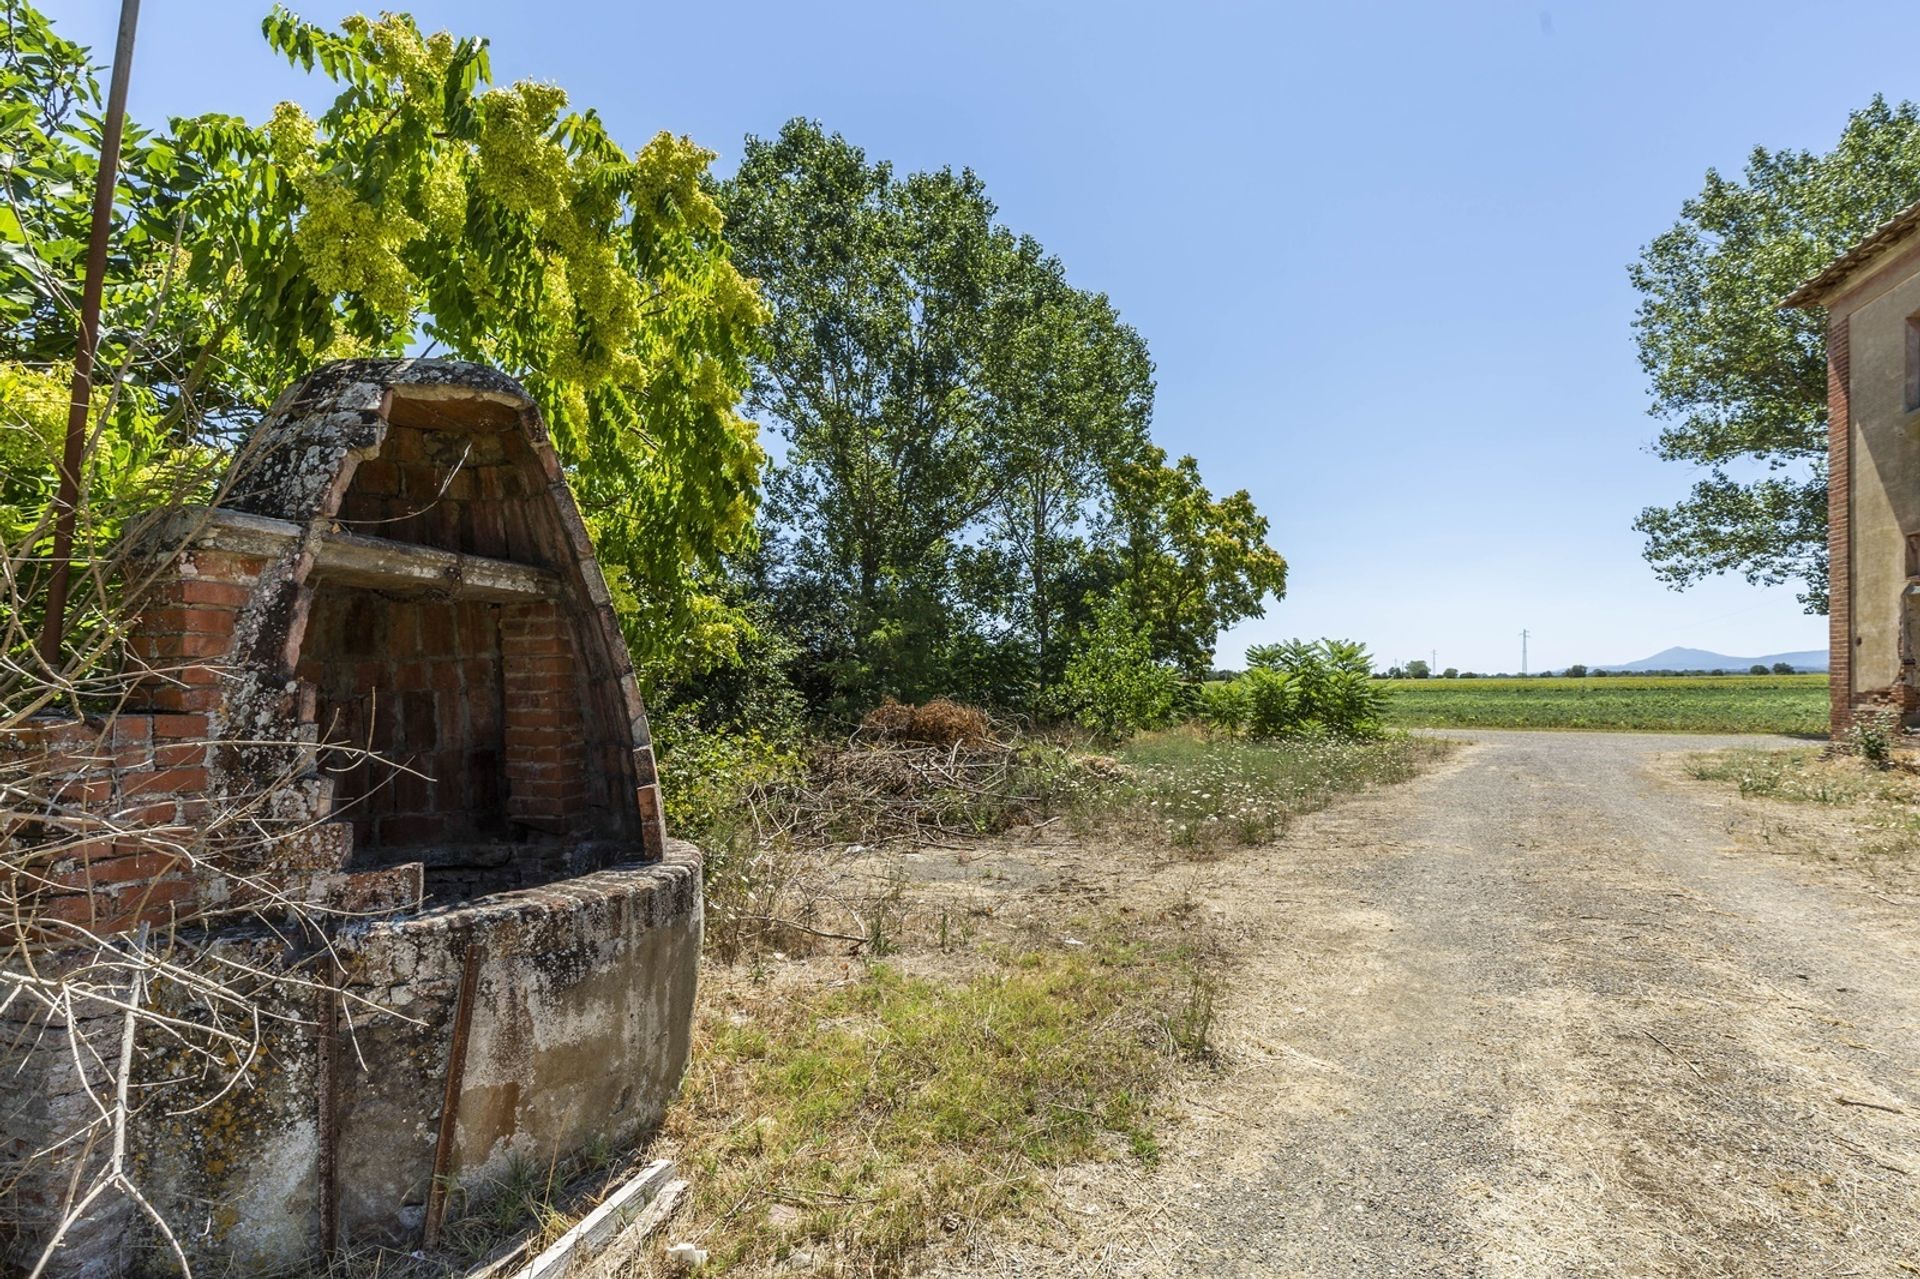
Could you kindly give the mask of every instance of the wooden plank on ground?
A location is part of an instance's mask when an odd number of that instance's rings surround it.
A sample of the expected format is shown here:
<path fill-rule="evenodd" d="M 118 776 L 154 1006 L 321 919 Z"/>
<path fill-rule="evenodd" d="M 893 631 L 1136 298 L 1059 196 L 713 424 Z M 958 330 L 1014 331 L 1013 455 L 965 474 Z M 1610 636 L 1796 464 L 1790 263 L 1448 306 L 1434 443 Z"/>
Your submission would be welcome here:
<path fill-rule="evenodd" d="M 631 1225 L 639 1225 L 644 1216 L 650 1223 L 649 1230 L 665 1220 L 687 1185 L 674 1179 L 675 1164 L 670 1160 L 657 1160 L 636 1173 L 543 1252 L 513 1274 L 513 1279 L 562 1279 L 574 1266 L 586 1263 Z M 665 1198 L 669 1200 L 662 1211 L 650 1214 L 648 1210 Z"/>

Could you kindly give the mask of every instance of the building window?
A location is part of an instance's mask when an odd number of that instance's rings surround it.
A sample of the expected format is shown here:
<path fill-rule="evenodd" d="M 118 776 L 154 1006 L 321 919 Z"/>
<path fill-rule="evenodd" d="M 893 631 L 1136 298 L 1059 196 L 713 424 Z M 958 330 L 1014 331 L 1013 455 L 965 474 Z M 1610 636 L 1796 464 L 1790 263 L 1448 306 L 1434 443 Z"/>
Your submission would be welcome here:
<path fill-rule="evenodd" d="M 1908 317 L 1906 323 L 1905 408 L 1909 413 L 1920 409 L 1920 312 Z"/>

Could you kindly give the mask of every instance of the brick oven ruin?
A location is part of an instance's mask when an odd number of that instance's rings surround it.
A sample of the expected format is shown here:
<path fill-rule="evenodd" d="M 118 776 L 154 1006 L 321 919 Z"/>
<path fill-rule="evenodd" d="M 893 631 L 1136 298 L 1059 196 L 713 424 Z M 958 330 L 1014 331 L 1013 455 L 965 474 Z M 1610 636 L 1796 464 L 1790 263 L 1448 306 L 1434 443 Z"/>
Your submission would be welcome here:
<path fill-rule="evenodd" d="M 190 1114 L 146 1114 L 132 1135 L 146 1193 L 196 1227 L 191 1249 L 245 1270 L 363 1242 L 410 1243 L 434 1231 L 450 1184 L 481 1188 L 518 1157 L 544 1168 L 594 1143 L 627 1140 L 656 1124 L 686 1064 L 702 921 L 697 850 L 666 837 L 644 709 L 591 542 L 533 402 L 510 378 L 468 363 L 406 360 L 332 363 L 281 397 L 239 455 L 217 506 L 182 516 L 134 626 L 129 651 L 152 672 L 111 723 L 52 722 L 0 747 L 49 761 L 91 807 L 170 832 L 191 857 L 112 835 L 67 845 L 26 890 L 41 917 L 119 936 L 145 926 L 157 946 L 189 927 L 218 953 L 314 982 L 276 987 L 285 1006 L 241 1082 Z M 64 1036 L 16 1034 L 0 1087 L 0 1141 L 14 1153 L 59 1142 L 94 1119 Z M 139 1217 L 110 1195 L 64 1245 L 55 1272 L 125 1270 Z M 59 1211 L 69 1169 L 55 1163 L 10 1192 L 15 1254 L 31 1256 Z M 209 816 L 240 808 L 273 837 L 241 846 Z M 106 1007 L 83 1039 L 117 1038 L 121 1019 Z"/>

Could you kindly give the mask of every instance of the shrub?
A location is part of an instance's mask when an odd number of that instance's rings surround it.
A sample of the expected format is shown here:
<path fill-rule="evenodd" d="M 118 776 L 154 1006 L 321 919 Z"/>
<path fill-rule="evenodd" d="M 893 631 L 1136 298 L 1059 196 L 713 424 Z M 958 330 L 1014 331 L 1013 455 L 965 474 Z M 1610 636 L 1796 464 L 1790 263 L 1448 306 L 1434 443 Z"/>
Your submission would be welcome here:
<path fill-rule="evenodd" d="M 1894 747 L 1903 731 L 1900 714 L 1892 709 L 1862 710 L 1855 716 L 1847 731 L 1846 740 L 1848 747 L 1870 765 L 1881 768 L 1892 767 Z"/>
<path fill-rule="evenodd" d="M 1243 678 L 1209 682 L 1200 686 L 1200 717 L 1209 728 L 1227 737 L 1237 736 L 1247 726 L 1249 715 L 1249 686 Z"/>
<path fill-rule="evenodd" d="M 1248 730 L 1251 736 L 1261 739 L 1272 739 L 1300 730 L 1307 719 L 1303 684 L 1294 675 L 1285 671 L 1258 667 L 1248 671 L 1241 681 L 1245 686 Z"/>
<path fill-rule="evenodd" d="M 1243 680 L 1262 680 L 1248 688 L 1248 729 L 1255 737 L 1273 737 L 1313 726 L 1336 736 L 1376 736 L 1389 690 L 1371 676 L 1371 659 L 1364 646 L 1354 642 L 1325 639 L 1255 646 L 1248 650 L 1249 670 Z"/>
<path fill-rule="evenodd" d="M 1134 617 L 1121 596 L 1095 603 L 1093 624 L 1067 666 L 1058 695 L 1065 708 L 1083 726 L 1108 738 L 1123 737 L 1144 729 L 1164 726 L 1171 721 L 1179 679 L 1173 671 L 1153 658 L 1147 629 Z"/>
<path fill-rule="evenodd" d="M 733 823 L 747 794 L 805 771 L 799 752 L 789 745 L 752 730 L 702 728 L 687 710 L 654 721 L 655 744 L 661 751 L 660 771 L 665 820 L 670 830 L 696 840 L 711 839 Z"/>

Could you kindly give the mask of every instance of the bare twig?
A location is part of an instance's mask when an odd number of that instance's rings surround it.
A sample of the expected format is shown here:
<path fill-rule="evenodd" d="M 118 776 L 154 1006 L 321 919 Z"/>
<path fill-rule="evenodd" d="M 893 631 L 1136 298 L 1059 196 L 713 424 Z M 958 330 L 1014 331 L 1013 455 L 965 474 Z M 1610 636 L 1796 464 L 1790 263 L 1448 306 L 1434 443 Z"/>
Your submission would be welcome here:
<path fill-rule="evenodd" d="M 1903 1116 L 1907 1111 L 1901 1106 L 1854 1098 L 1843 1095 L 1837 1095 L 1834 1101 L 1843 1106 L 1865 1108 Z"/>
<path fill-rule="evenodd" d="M 1664 1050 L 1677 1061 L 1686 1066 L 1696 1077 L 1704 1080 L 1705 1076 L 1696 1064 L 1682 1057 L 1668 1044 L 1650 1031 L 1643 1030 L 1640 1032 Z"/>
<path fill-rule="evenodd" d="M 868 936 L 842 933 L 814 928 L 791 920 L 772 915 L 735 915 L 736 919 L 746 922 L 755 922 L 789 929 L 819 938 L 852 942 L 861 945 L 871 945 L 872 939 Z"/>

